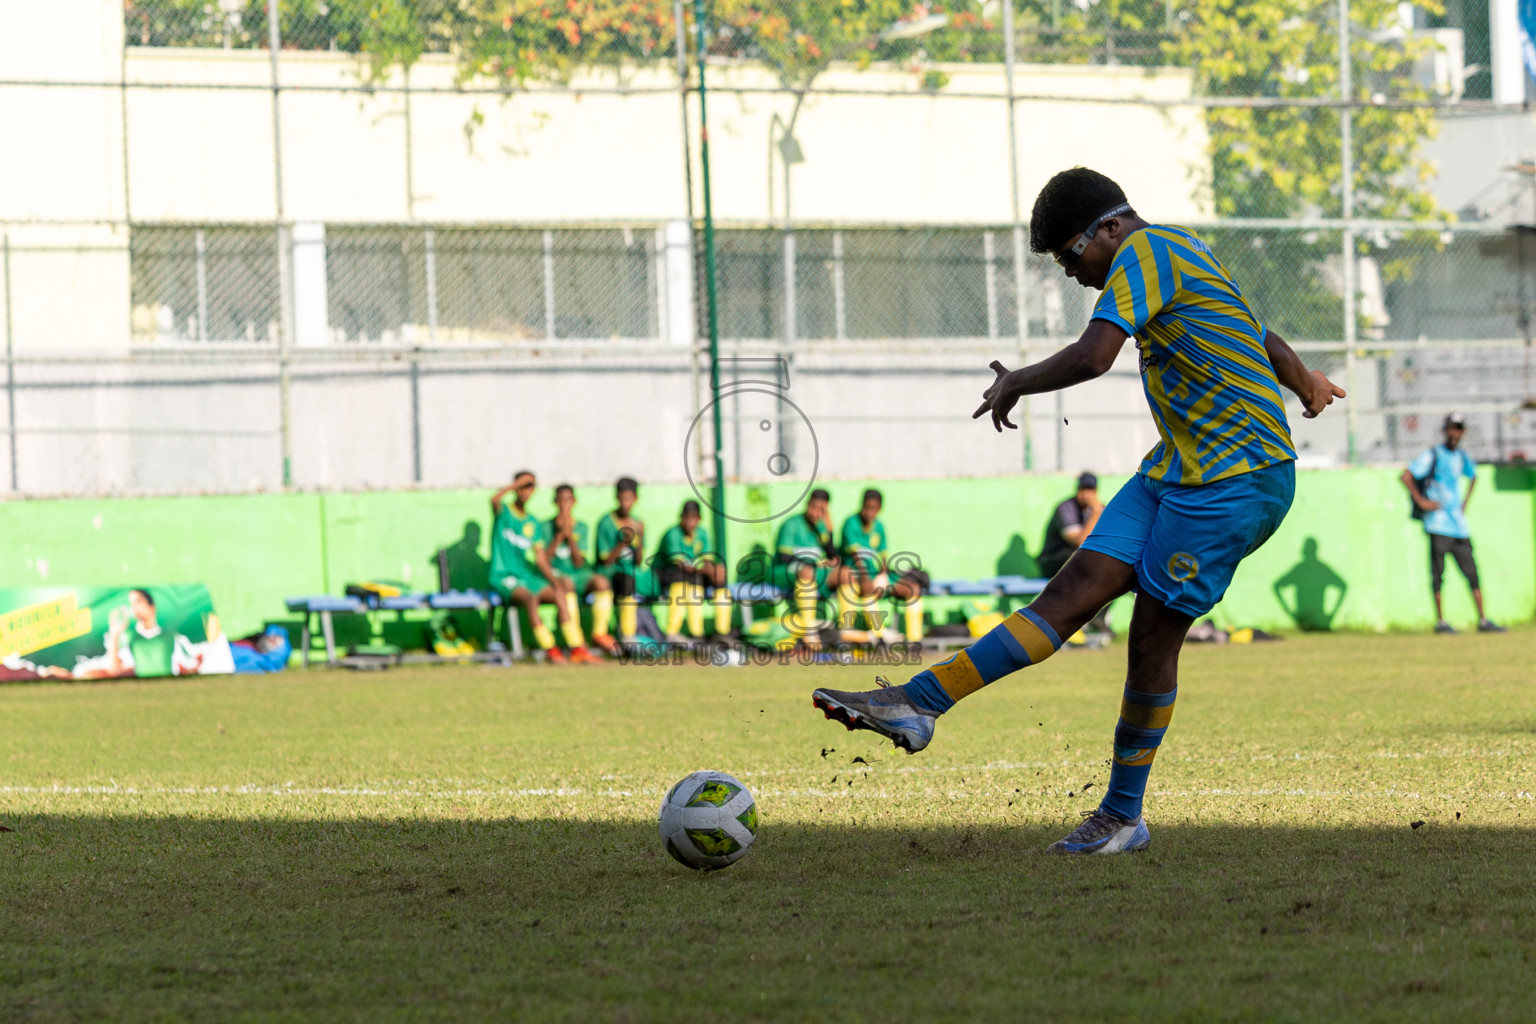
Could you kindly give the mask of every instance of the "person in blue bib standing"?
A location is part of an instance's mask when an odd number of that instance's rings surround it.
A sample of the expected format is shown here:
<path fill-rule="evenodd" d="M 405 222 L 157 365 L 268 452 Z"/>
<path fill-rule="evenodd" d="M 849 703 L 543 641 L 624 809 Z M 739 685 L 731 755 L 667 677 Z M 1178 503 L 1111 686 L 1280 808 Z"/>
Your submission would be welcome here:
<path fill-rule="evenodd" d="M 1479 619 L 1479 632 L 1503 632 L 1507 630 L 1487 618 L 1465 512 L 1476 484 L 1475 462 L 1461 447 L 1466 423 L 1459 413 L 1450 413 L 1443 420 L 1444 442 L 1420 454 L 1401 475 L 1412 499 L 1416 518 L 1421 518 L 1430 543 L 1431 582 L 1436 616 L 1435 633 L 1451 634 L 1458 631 L 1445 620 L 1442 599 L 1442 584 L 1446 556 L 1451 554 L 1469 585 Z M 1461 489 L 1463 479 L 1469 481 L 1464 495 Z"/>
<path fill-rule="evenodd" d="M 1310 371 L 1282 339 L 1262 324 L 1210 247 L 1188 229 L 1149 223 L 1138 215 L 1117 183 L 1080 166 L 1054 175 L 1035 200 L 1030 225 L 1032 251 L 1052 256 L 1068 278 L 1102 293 L 1079 340 L 1039 363 L 1013 370 L 993 361 L 996 378 L 972 418 L 987 415 L 1000 432 L 1021 396 L 1066 388 L 1099 377 L 1112 367 L 1128 339 L 1135 338 L 1145 393 L 1161 439 L 1104 509 L 1092 531 L 1033 602 L 964 650 L 918 674 L 905 684 L 858 693 L 819 689 L 812 693 L 814 706 L 849 728 L 870 728 L 912 753 L 928 745 L 937 719 L 957 701 L 1018 670 L 1047 659 L 1111 600 L 1134 589 L 1137 595 L 1129 630 L 1127 678 L 1113 739 L 1111 771 L 1104 798 L 1071 833 L 1048 848 L 1054 854 L 1114 854 L 1143 849 L 1151 842 L 1141 809 L 1151 765 L 1174 713 L 1180 648 L 1192 623 L 1221 600 L 1239 563 L 1274 534 L 1291 505 L 1295 487 L 1294 451 L 1281 392 L 1282 385 L 1298 397 L 1308 418 L 1345 395 L 1319 371 Z"/>

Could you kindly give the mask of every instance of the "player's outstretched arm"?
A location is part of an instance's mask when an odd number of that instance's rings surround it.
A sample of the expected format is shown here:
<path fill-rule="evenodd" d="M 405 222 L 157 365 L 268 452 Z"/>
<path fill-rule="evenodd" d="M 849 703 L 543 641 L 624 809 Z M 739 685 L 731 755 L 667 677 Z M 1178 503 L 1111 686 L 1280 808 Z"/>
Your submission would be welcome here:
<path fill-rule="evenodd" d="M 998 360 L 989 365 L 997 374 L 995 381 L 983 394 L 984 401 L 973 414 L 973 420 L 990 412 L 994 428 L 1000 432 L 1003 426 L 1017 429 L 1008 417 L 1021 396 L 1063 389 L 1101 376 L 1111 368 L 1128 336 L 1120 327 L 1106 320 L 1093 320 L 1077 341 L 1038 363 L 1010 371 Z"/>
<path fill-rule="evenodd" d="M 1322 371 L 1309 371 L 1300 358 L 1280 336 L 1266 329 L 1264 343 L 1266 352 L 1280 383 L 1297 395 L 1304 405 L 1304 418 L 1314 418 L 1337 398 L 1346 398 L 1346 392 L 1330 381 Z"/>

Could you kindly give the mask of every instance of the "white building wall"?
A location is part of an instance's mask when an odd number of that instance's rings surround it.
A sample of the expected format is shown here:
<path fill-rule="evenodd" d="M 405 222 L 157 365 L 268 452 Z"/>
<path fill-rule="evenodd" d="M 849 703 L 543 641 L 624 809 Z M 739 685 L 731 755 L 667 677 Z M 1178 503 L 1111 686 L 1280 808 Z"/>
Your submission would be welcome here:
<path fill-rule="evenodd" d="M 280 53 L 280 177 L 274 161 L 274 106 L 267 52 L 124 47 L 120 0 L 0 0 L 0 78 L 72 84 L 0 87 L 0 234 L 10 251 L 10 340 L 23 360 L 52 355 L 75 361 L 18 364 L 19 486 L 29 492 L 249 489 L 282 485 L 278 367 L 273 363 L 94 360 L 90 353 L 130 355 L 129 224 L 293 223 L 290 299 L 298 351 L 327 342 L 326 227 L 349 224 L 666 224 L 686 217 L 682 108 L 669 68 L 625 72 L 629 95 L 615 94 L 611 72 L 578 77 L 571 90 L 530 89 L 510 96 L 458 92 L 452 60 L 429 55 L 410 74 L 411 93 L 358 90 L 360 65 L 346 54 Z M 687 361 L 694 300 L 690 242 L 674 223 L 659 234 L 666 257 L 660 334 L 671 351 L 651 356 L 535 352 L 423 367 L 413 379 L 408 361 L 295 362 L 290 405 L 294 485 L 381 488 L 413 482 L 413 436 L 419 435 L 423 485 L 490 483 L 541 452 L 580 482 L 628 472 L 649 479 L 681 479 L 699 384 Z M 806 161 L 792 168 L 792 213 L 798 223 L 1001 224 L 1011 220 L 1002 68 L 957 64 L 946 91 L 990 98 L 926 93 L 900 68 L 832 69 L 817 83 L 831 88 L 891 90 L 900 96 L 810 96 L 794 125 Z M 1009 474 L 1024 466 L 1020 436 L 997 437 L 969 420 L 990 354 L 943 354 L 938 340 L 923 359 L 849 354 L 825 344 L 796 352 L 792 396 L 819 430 L 823 477 Z M 1209 176 L 1204 118 L 1197 106 L 1133 107 L 1107 101 L 1137 97 L 1176 101 L 1191 95 L 1191 77 L 1184 71 L 1052 66 L 1019 69 L 1018 152 L 1023 209 L 1051 172 L 1082 162 L 1117 177 L 1148 217 L 1197 221 L 1210 211 L 1196 184 Z M 769 163 L 771 120 L 789 118 L 793 103 L 764 68 L 712 66 L 710 103 L 715 215 L 723 222 L 764 223 L 783 215 L 782 167 Z M 1055 469 L 1058 429 L 1065 469 L 1129 470 L 1152 441 L 1133 367 L 1067 396 L 1057 425 L 1054 399 L 1036 400 L 1035 467 Z M 995 354 L 1007 360 L 1015 342 L 1002 338 Z"/>

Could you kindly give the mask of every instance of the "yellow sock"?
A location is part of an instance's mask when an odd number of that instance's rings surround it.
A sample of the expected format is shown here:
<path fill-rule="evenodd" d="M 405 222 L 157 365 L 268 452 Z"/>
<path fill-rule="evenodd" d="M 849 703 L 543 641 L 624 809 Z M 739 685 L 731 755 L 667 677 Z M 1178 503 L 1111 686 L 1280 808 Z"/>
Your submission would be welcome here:
<path fill-rule="evenodd" d="M 804 582 L 796 580 L 794 594 L 795 611 L 792 619 L 794 625 L 789 631 L 798 637 L 804 637 L 814 632 L 817 618 L 817 606 L 818 590 L 814 581 Z"/>
<path fill-rule="evenodd" d="M 535 619 L 531 631 L 536 642 L 541 649 L 547 650 L 556 646 L 553 634 L 541 619 Z"/>
<path fill-rule="evenodd" d="M 713 596 L 714 610 L 714 628 L 717 635 L 726 635 L 730 633 L 732 624 L 732 599 L 728 588 L 723 585 L 716 588 Z"/>
<path fill-rule="evenodd" d="M 845 584 L 837 587 L 837 627 L 842 628 L 857 628 L 857 621 L 858 617 L 855 613 L 860 607 L 859 595 L 853 585 Z"/>
<path fill-rule="evenodd" d="M 565 594 L 565 605 L 568 615 L 572 621 L 579 623 L 579 611 L 580 607 L 578 595 L 573 590 Z"/>
<path fill-rule="evenodd" d="M 591 632 L 594 637 L 605 637 L 609 635 L 613 606 L 613 592 L 609 590 L 594 590 L 592 594 L 592 627 Z"/>
<path fill-rule="evenodd" d="M 669 585 L 666 618 L 664 633 L 669 636 L 677 635 L 681 630 L 686 610 L 686 584 L 679 582 L 675 582 Z"/>
<path fill-rule="evenodd" d="M 573 649 L 585 646 L 585 640 L 579 624 L 575 619 L 561 623 L 561 630 L 566 646 Z"/>
<path fill-rule="evenodd" d="M 705 627 L 704 588 L 697 584 L 689 584 L 687 588 L 687 619 L 689 632 L 694 636 L 700 638 L 704 637 Z"/>
<path fill-rule="evenodd" d="M 635 638 L 637 630 L 638 608 L 638 600 L 633 597 L 622 597 L 617 599 L 618 615 L 618 626 L 620 638 L 627 641 L 631 641 Z"/>
<path fill-rule="evenodd" d="M 922 599 L 919 595 L 905 604 L 903 611 L 905 641 L 914 643 L 921 642 L 923 635 L 923 612 Z"/>

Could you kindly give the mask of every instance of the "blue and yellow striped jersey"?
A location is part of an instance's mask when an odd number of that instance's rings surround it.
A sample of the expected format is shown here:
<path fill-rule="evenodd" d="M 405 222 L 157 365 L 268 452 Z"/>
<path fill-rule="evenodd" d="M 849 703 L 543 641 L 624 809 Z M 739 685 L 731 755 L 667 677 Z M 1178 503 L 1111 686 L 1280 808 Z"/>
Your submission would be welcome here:
<path fill-rule="evenodd" d="M 1213 250 L 1191 232 L 1178 227 L 1153 225 L 1133 234 L 1121 244 L 1092 317 L 1115 323 L 1136 339 L 1144 388 L 1162 441 L 1145 457 L 1139 471 L 1149 477 L 1187 485 L 1206 484 L 1296 458 L 1278 381 L 1263 344 L 1265 331 Z"/>

